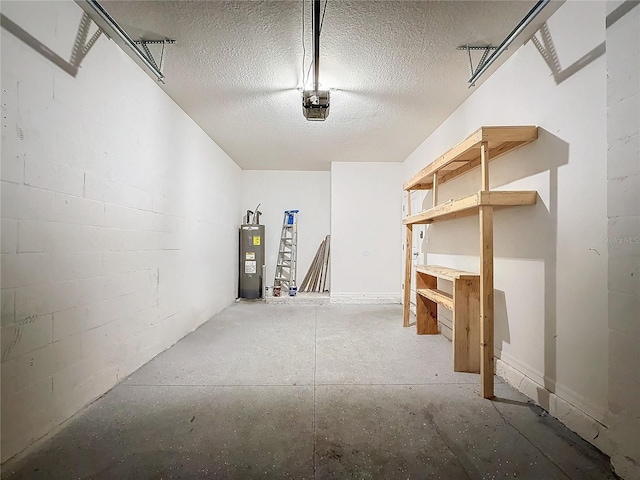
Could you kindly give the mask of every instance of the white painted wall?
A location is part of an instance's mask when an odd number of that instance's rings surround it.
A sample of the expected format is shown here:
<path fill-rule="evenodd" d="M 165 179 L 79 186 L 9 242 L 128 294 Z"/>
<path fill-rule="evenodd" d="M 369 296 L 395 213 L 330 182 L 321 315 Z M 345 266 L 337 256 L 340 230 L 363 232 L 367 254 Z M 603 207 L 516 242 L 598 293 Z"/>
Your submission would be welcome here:
<path fill-rule="evenodd" d="M 496 354 L 507 366 L 525 376 L 533 387 L 527 392 L 555 415 L 608 453 L 606 429 L 596 422 L 607 423 L 608 407 L 609 350 L 607 316 L 607 245 L 603 240 L 607 234 L 607 152 L 605 30 L 605 4 L 601 2 L 567 2 L 546 22 L 563 71 L 555 77 L 532 41 L 523 46 L 462 105 L 404 163 L 404 175 L 406 179 L 482 125 L 540 125 L 540 138 L 535 142 L 490 164 L 492 189 L 537 189 L 539 196 L 538 205 L 498 211 L 495 215 Z M 478 223 L 475 217 L 434 224 L 428 228 L 429 243 L 423 245 L 429 262 L 478 271 Z M 440 202 L 479 190 L 479 169 L 442 186 Z M 430 207 L 430 194 L 424 205 Z"/>
<path fill-rule="evenodd" d="M 606 38 L 607 52 L 607 130 L 608 152 L 607 158 L 608 222 L 607 242 L 608 248 L 608 271 L 609 359 L 608 423 L 611 432 L 612 462 L 620 475 L 626 478 L 640 478 L 640 101 L 640 7 L 639 3 L 608 1 Z"/>
<path fill-rule="evenodd" d="M 248 210 L 254 211 L 256 206 L 261 203 L 259 210 L 263 213 L 259 222 L 264 225 L 266 238 L 265 255 L 267 266 L 266 286 L 273 285 L 284 211 L 298 209 L 298 257 L 297 282 L 299 287 L 323 239 L 330 233 L 330 171 L 266 171 L 244 170 L 242 174 L 242 215 Z"/>
<path fill-rule="evenodd" d="M 398 163 L 353 163 L 333 162 L 331 173 L 331 214 L 332 250 L 331 277 L 332 287 L 331 302 L 399 303 L 401 288 L 402 228 L 398 221 L 401 215 L 402 179 L 402 165 Z"/>
<path fill-rule="evenodd" d="M 2 460 L 7 459 L 47 433 L 134 370 L 231 303 L 236 296 L 237 260 L 237 228 L 240 217 L 241 172 L 237 165 L 191 121 L 131 59 L 103 35 L 87 55 L 74 78 L 2 28 L 2 276 Z M 73 2 L 2 2 L 2 13 L 62 57 L 68 59 L 83 11 Z"/>

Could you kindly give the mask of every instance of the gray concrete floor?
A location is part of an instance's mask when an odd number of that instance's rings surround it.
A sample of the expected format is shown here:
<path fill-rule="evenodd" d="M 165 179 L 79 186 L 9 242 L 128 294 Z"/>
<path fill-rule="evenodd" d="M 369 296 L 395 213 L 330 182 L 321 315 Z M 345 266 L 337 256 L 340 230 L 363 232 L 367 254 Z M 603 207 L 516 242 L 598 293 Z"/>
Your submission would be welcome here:
<path fill-rule="evenodd" d="M 450 342 L 442 336 L 417 336 L 414 329 L 401 327 L 401 306 L 273 305 L 255 302 L 235 304 L 140 369 L 70 421 L 61 431 L 23 458 L 5 463 L 3 478 L 16 479 L 282 479 L 492 479 L 496 478 L 593 480 L 614 478 L 606 457 L 497 378 L 495 401 L 479 398 L 479 375 L 452 372 Z"/>

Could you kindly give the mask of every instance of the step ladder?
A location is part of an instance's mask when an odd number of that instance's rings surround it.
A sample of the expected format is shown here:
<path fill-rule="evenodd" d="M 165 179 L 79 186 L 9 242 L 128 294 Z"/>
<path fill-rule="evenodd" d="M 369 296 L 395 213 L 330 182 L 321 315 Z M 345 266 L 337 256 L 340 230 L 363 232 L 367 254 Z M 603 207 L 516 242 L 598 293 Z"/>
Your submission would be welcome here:
<path fill-rule="evenodd" d="M 284 216 L 281 236 L 275 274 L 274 287 L 279 287 L 290 295 L 295 296 L 297 291 L 296 280 L 297 258 L 297 215 L 300 210 L 288 210 L 284 212 Z"/>

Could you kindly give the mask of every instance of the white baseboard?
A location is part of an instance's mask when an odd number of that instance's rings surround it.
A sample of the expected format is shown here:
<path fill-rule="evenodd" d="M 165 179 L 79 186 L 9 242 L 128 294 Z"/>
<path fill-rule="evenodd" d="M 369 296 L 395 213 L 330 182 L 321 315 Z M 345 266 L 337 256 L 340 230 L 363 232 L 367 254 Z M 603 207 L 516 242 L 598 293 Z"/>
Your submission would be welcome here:
<path fill-rule="evenodd" d="M 330 303 L 335 304 L 401 304 L 401 295 L 398 293 L 355 293 L 347 292 L 343 293 L 339 292 L 331 292 Z"/>
<path fill-rule="evenodd" d="M 566 426 L 609 456 L 613 455 L 611 442 L 609 436 L 608 427 L 579 408 L 560 397 L 501 359 L 496 358 L 496 374 L 502 378 L 510 385 L 524 394 L 531 399 Z"/>

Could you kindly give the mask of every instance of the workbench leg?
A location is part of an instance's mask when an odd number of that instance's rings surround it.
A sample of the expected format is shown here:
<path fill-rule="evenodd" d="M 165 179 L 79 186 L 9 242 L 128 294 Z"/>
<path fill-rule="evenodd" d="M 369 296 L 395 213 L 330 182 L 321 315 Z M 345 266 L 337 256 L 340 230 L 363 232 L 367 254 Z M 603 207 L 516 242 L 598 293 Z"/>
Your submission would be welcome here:
<path fill-rule="evenodd" d="M 459 372 L 480 373 L 480 338 L 479 283 L 478 279 L 472 280 L 455 279 L 453 283 L 453 298 L 454 302 L 452 339 L 453 347 L 453 359 L 454 371 Z"/>
<path fill-rule="evenodd" d="M 479 211 L 480 235 L 481 242 L 480 257 L 480 320 L 481 360 L 480 364 L 481 384 L 481 394 L 483 398 L 492 398 L 494 394 L 494 305 L 493 248 L 493 206 L 480 206 Z"/>

